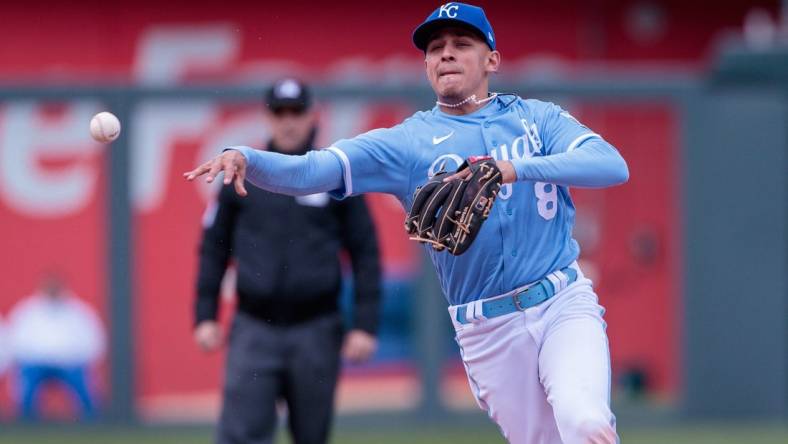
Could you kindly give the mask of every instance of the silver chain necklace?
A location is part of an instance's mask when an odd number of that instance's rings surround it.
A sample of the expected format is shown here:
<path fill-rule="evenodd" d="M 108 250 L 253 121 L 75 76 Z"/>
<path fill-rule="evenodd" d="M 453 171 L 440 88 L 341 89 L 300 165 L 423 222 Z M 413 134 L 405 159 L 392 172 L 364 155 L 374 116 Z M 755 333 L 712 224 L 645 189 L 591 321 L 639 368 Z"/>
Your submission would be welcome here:
<path fill-rule="evenodd" d="M 481 100 L 477 100 L 476 95 L 472 95 L 461 101 L 455 104 L 449 104 L 438 101 L 435 101 L 437 105 L 449 108 L 458 108 L 470 102 L 474 102 L 475 105 L 480 105 L 493 99 L 497 97 L 498 93 L 493 92 L 486 98 Z"/>

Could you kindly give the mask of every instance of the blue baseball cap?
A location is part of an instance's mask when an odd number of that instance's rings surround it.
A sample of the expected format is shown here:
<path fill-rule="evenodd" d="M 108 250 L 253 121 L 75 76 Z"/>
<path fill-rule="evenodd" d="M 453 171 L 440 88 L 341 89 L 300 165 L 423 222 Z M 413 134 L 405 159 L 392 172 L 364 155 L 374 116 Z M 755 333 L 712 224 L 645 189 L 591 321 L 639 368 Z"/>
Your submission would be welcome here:
<path fill-rule="evenodd" d="M 450 2 L 441 6 L 428 16 L 426 20 L 413 31 L 413 42 L 418 49 L 425 51 L 432 35 L 437 29 L 448 26 L 457 26 L 470 29 L 479 35 L 493 51 L 496 48 L 493 29 L 482 8 L 464 3 L 454 2 Z"/>

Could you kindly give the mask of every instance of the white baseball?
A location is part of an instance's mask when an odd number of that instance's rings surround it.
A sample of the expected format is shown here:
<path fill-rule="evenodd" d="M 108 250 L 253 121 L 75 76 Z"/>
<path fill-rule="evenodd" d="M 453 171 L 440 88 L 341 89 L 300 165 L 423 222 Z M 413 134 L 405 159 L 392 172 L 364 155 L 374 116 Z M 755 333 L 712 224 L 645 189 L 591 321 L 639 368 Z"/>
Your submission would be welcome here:
<path fill-rule="evenodd" d="M 92 137 L 97 141 L 103 143 L 107 143 L 116 139 L 120 133 L 121 127 L 119 119 L 113 114 L 109 112 L 101 112 L 92 117 L 90 124 L 90 132 Z"/>

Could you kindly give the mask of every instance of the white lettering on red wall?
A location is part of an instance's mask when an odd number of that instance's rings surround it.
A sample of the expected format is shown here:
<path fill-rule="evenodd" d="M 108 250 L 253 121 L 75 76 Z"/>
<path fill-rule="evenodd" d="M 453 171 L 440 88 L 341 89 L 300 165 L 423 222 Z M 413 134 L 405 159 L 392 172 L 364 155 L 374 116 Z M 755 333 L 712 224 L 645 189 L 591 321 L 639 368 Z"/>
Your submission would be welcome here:
<path fill-rule="evenodd" d="M 104 147 L 90 139 L 88 128 L 90 119 L 100 108 L 98 103 L 85 101 L 71 102 L 56 108 L 32 101 L 9 102 L 0 109 L 0 197 L 9 207 L 24 215 L 43 218 L 59 218 L 80 212 L 90 201 L 97 185 L 100 166 L 96 156 Z"/>

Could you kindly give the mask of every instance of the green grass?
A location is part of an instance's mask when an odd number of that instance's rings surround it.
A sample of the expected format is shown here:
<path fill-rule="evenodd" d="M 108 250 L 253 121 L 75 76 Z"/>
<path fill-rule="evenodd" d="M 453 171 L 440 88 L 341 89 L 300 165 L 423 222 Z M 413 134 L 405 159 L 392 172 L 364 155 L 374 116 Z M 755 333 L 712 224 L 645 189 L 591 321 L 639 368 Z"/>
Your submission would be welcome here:
<path fill-rule="evenodd" d="M 10 429 L 3 427 L 0 431 L 0 444 L 179 444 L 211 444 L 211 431 L 207 429 L 141 428 L 137 429 L 105 427 L 80 428 L 72 427 L 48 427 L 41 430 L 14 427 Z M 788 442 L 788 427 L 784 424 L 750 425 L 707 424 L 691 426 L 677 426 L 666 428 L 633 428 L 620 430 L 623 444 L 781 444 Z M 332 442 L 337 444 L 459 444 L 504 443 L 493 427 L 470 428 L 459 425 L 455 428 L 439 427 L 387 427 L 381 430 L 337 430 Z M 280 439 L 278 444 L 287 444 L 288 440 Z"/>
<path fill-rule="evenodd" d="M 784 424 L 752 425 L 709 424 L 705 425 L 674 427 L 661 429 L 655 428 L 645 428 L 626 430 L 621 430 L 622 443 L 643 444 L 768 444 L 783 444 L 788 443 L 788 426 Z"/>

